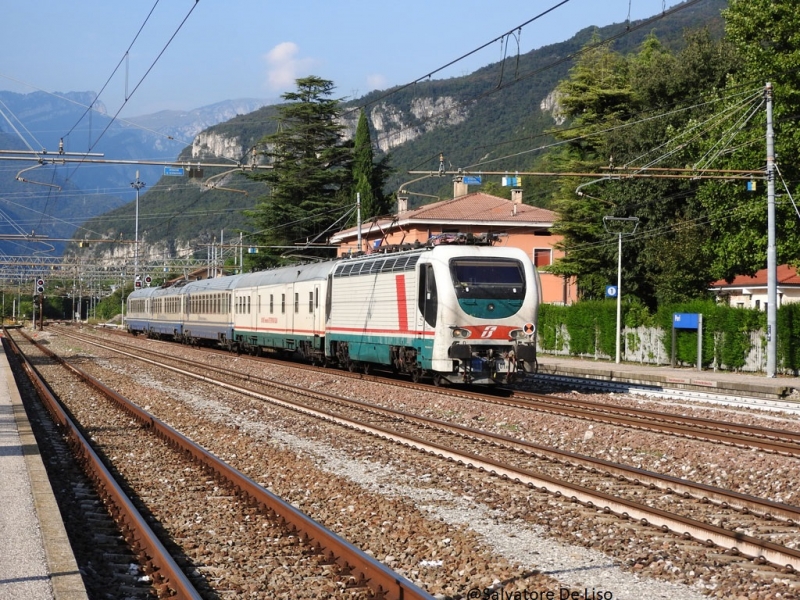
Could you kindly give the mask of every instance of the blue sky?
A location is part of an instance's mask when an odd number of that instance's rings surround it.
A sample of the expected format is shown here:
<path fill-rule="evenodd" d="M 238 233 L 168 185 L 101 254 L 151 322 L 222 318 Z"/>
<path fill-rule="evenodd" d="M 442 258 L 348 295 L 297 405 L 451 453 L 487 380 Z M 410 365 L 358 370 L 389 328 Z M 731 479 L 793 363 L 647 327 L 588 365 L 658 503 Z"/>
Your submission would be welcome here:
<path fill-rule="evenodd" d="M 26 93 L 38 89 L 50 92 L 97 91 L 111 78 L 100 99 L 112 115 L 122 106 L 120 116 L 127 117 L 169 109 L 190 109 L 233 98 L 278 99 L 283 92 L 294 90 L 294 79 L 312 74 L 334 81 L 337 97 L 358 97 L 372 90 L 408 83 L 449 63 L 557 5 L 564 0 L 282 0 L 159 0 L 39 0 L 35 2 L 6 0 L 0 28 L 0 89 Z M 605 25 L 649 17 L 678 4 L 677 0 L 570 0 L 523 28 L 518 39 L 521 53 L 564 40 L 588 25 Z M 497 42 L 435 75 L 435 79 L 462 75 L 503 58 L 503 47 Z M 515 54 L 517 41 L 513 41 L 507 51 Z M 128 60 L 122 60 L 130 46 Z"/>

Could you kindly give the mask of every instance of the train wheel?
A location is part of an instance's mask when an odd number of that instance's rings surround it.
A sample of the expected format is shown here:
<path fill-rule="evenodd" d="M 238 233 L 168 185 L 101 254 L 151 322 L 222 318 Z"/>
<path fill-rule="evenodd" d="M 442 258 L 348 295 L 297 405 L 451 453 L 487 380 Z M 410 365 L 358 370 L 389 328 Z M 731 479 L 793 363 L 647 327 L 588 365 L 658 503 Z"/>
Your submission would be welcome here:
<path fill-rule="evenodd" d="M 443 375 L 436 373 L 433 378 L 433 382 L 436 387 L 440 387 L 442 386 L 444 382 L 444 378 L 441 376 Z"/>
<path fill-rule="evenodd" d="M 358 365 L 355 361 L 349 360 L 348 359 L 347 367 L 349 372 L 354 373 L 358 370 Z"/>
<path fill-rule="evenodd" d="M 416 369 L 411 372 L 411 376 L 412 382 L 417 383 L 420 381 L 422 373 L 420 369 Z"/>
<path fill-rule="evenodd" d="M 372 370 L 372 366 L 370 363 L 366 362 L 362 364 L 362 370 L 365 376 L 366 375 L 370 375 Z"/>

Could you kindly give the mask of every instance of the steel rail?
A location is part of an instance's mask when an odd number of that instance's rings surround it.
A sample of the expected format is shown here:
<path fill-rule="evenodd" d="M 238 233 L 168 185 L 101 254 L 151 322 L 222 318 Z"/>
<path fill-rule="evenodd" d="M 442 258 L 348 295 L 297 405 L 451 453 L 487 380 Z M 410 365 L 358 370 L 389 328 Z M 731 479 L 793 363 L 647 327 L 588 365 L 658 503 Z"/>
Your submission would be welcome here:
<path fill-rule="evenodd" d="M 197 591 L 149 526 L 146 520 L 136 508 L 105 466 L 86 439 L 47 386 L 41 376 L 13 339 L 4 330 L 3 342 L 20 361 L 27 375 L 54 421 L 67 435 L 74 453 L 79 456 L 84 467 L 94 481 L 101 495 L 110 502 L 112 517 L 126 533 L 125 538 L 154 581 L 154 587 L 164 596 L 168 595 L 179 600 L 201 600 L 202 596 Z"/>
<path fill-rule="evenodd" d="M 62 365 L 81 379 L 114 401 L 138 420 L 172 445 L 187 452 L 199 462 L 243 492 L 262 508 L 270 510 L 297 531 L 303 542 L 318 546 L 326 553 L 328 558 L 341 566 L 344 572 L 355 571 L 356 586 L 368 586 L 377 597 L 389 600 L 434 600 L 432 596 L 346 540 L 324 527 L 296 508 L 212 454 L 179 432 L 80 369 L 69 363 L 22 332 L 25 337 L 45 354 Z"/>
<path fill-rule="evenodd" d="M 513 437 L 494 433 L 408 412 L 376 405 L 359 400 L 309 390 L 292 385 L 219 367 L 203 364 L 202 368 L 205 373 L 217 373 L 229 376 L 233 375 L 248 381 L 276 387 L 305 396 L 313 396 L 326 400 L 349 404 L 372 413 L 416 422 L 426 427 L 445 430 L 450 434 L 454 429 L 464 438 L 481 439 L 498 444 L 512 445 L 531 455 L 538 453 L 556 457 L 563 463 L 623 479 L 634 484 L 649 486 L 714 504 L 724 508 L 730 507 L 745 512 L 751 512 L 769 519 L 774 518 L 783 519 L 791 524 L 800 523 L 800 507 L 790 505 L 746 494 L 618 463 L 575 453 Z M 157 362 L 165 355 L 148 349 L 138 348 L 136 355 L 86 337 L 69 333 L 65 335 L 129 357 L 168 369 L 173 368 Z M 198 365 L 193 361 L 169 355 L 170 360 L 193 367 Z M 156 356 L 155 360 L 144 359 L 142 354 Z"/>
<path fill-rule="evenodd" d="M 599 421 L 688 438 L 707 440 L 740 447 L 749 447 L 800 458 L 800 433 L 752 425 L 731 423 L 696 417 L 687 417 L 675 414 L 625 407 L 611 407 L 584 400 L 567 400 L 525 392 L 512 391 L 512 396 L 506 398 L 463 389 L 436 387 L 436 393 L 506 406 L 552 413 L 577 418 Z M 407 388 L 434 392 L 432 387 L 422 384 L 388 379 L 391 384 Z M 343 377 L 372 378 L 376 381 L 388 381 L 378 376 L 354 374 L 343 371 L 338 371 Z M 303 369 L 329 371 L 325 368 L 304 364 Z M 230 353 L 209 348 L 208 351 L 225 355 Z M 613 414 L 618 411 L 628 415 L 618 417 Z M 694 429 L 695 424 L 700 425 L 701 429 Z"/>
<path fill-rule="evenodd" d="M 767 427 L 742 423 L 730 423 L 702 417 L 692 417 L 671 413 L 664 413 L 653 410 L 619 406 L 610 407 L 600 403 L 587 400 L 568 400 L 531 393 L 514 391 L 512 397 L 528 402 L 535 408 L 542 402 L 556 406 L 578 406 L 593 412 L 613 414 L 623 413 L 630 417 L 648 419 L 658 422 L 663 421 L 669 421 L 694 426 L 699 426 L 710 430 L 727 431 L 735 435 L 740 432 L 756 438 L 772 439 L 785 441 L 795 446 L 800 454 L 800 432 L 775 429 Z"/>
<path fill-rule="evenodd" d="M 357 422 L 325 410 L 309 408 L 287 400 L 228 383 L 215 380 L 211 377 L 160 363 L 93 342 L 97 345 L 180 374 L 184 375 L 281 406 L 288 409 L 407 446 L 471 467 L 551 493 L 558 497 L 564 496 L 583 505 L 659 528 L 663 531 L 669 532 L 713 546 L 724 548 L 735 554 L 748 556 L 759 562 L 768 562 L 787 571 L 800 571 L 800 549 L 789 548 L 775 543 L 675 514 L 558 479 L 547 475 L 513 467 L 495 460 L 466 452 L 458 451 L 443 445 L 413 436 L 400 434 L 384 427 Z"/>

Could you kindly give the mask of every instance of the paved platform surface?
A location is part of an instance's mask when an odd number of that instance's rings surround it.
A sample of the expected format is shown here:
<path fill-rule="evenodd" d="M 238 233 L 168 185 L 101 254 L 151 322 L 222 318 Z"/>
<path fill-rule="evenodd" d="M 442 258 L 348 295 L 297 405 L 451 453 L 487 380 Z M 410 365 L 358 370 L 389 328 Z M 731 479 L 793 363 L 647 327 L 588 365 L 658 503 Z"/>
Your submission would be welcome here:
<path fill-rule="evenodd" d="M 87 596 L 37 444 L 32 432 L 4 349 L 0 345 L 0 600 L 86 600 Z"/>
<path fill-rule="evenodd" d="M 796 400 L 800 403 L 800 377 L 791 377 L 781 376 L 770 378 L 762 374 L 725 372 L 709 370 L 699 370 L 695 367 L 672 368 L 668 366 L 659 366 L 630 363 L 622 363 L 538 354 L 539 373 L 572 376 L 582 376 L 609 381 L 665 388 L 674 388 L 720 394 L 755 397 L 776 400 Z"/>

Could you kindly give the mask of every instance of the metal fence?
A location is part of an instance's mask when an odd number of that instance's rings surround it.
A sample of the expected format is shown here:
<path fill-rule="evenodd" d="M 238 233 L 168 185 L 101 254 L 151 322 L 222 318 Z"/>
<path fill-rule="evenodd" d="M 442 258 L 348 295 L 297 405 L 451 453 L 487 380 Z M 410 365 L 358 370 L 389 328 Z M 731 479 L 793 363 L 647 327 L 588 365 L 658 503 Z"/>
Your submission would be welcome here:
<path fill-rule="evenodd" d="M 669 364 L 671 359 L 671 333 L 658 328 L 645 327 L 623 328 L 621 333 L 622 347 L 620 353 L 622 361 L 642 364 L 663 365 Z M 766 368 L 766 339 L 763 331 L 755 331 L 750 334 L 750 349 L 743 366 L 738 370 L 742 372 L 764 372 Z M 561 325 L 556 333 L 557 349 L 543 349 L 540 344 L 538 353 L 562 356 L 574 356 L 582 358 L 598 360 L 612 360 L 616 358 L 600 351 L 597 345 L 593 354 L 571 354 L 569 341 L 570 337 L 566 325 Z M 715 359 L 707 368 L 714 370 L 727 370 L 725 364 L 718 364 Z M 719 342 L 720 333 L 713 337 L 715 345 Z M 692 364 L 685 364 L 679 363 L 683 366 L 692 366 Z M 718 356 L 715 347 L 713 355 Z"/>

